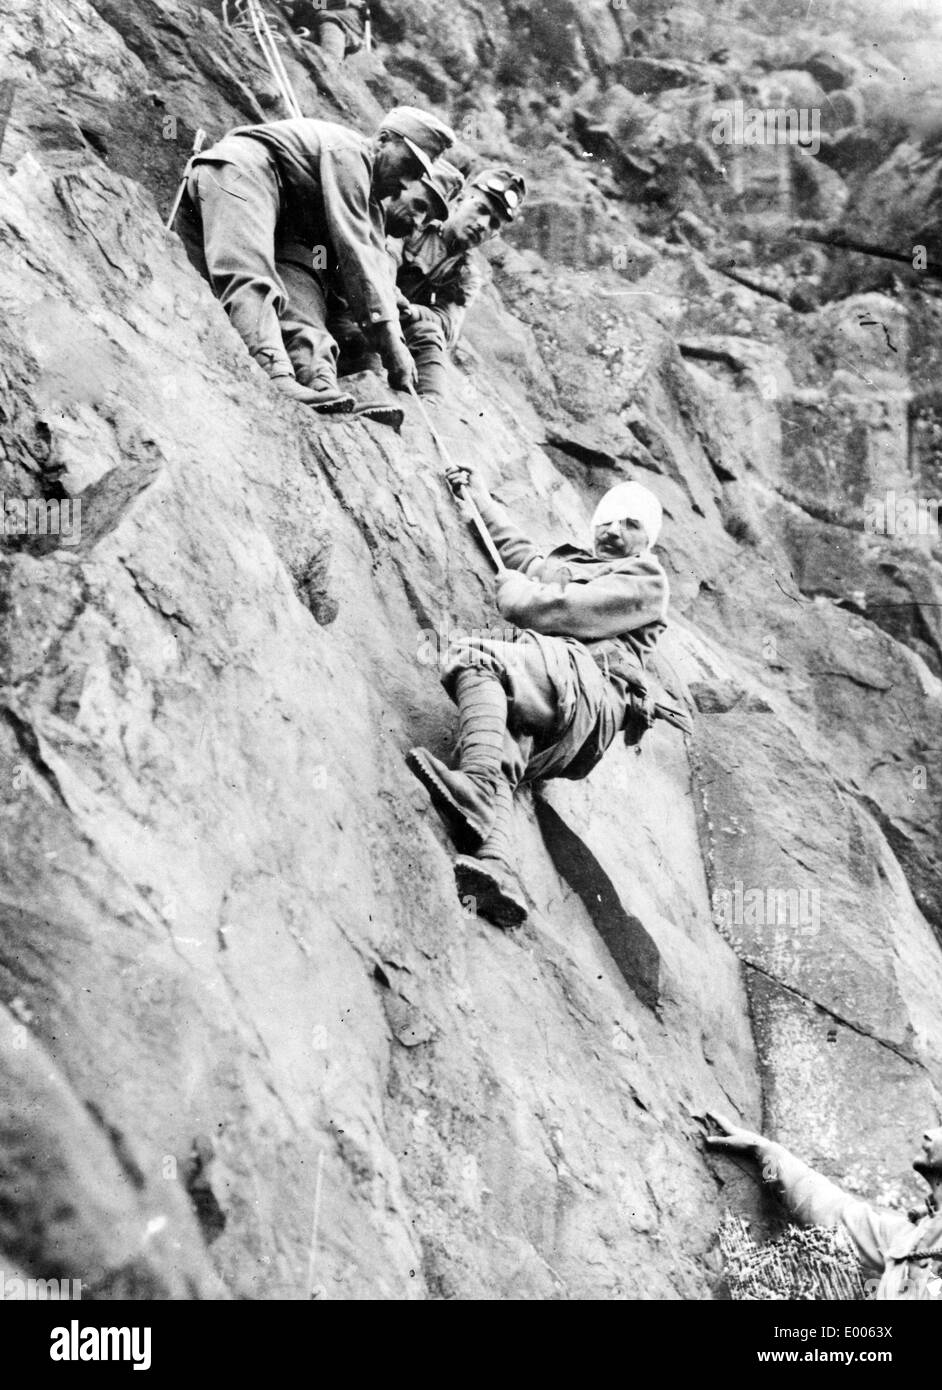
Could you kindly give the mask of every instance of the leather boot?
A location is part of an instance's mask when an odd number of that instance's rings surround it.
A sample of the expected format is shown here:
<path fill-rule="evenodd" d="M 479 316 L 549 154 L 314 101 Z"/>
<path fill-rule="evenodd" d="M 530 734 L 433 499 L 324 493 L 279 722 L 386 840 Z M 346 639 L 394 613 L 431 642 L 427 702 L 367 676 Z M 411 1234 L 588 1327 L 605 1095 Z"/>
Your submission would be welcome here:
<path fill-rule="evenodd" d="M 356 403 L 354 413 L 358 417 L 370 419 L 390 426 L 398 432 L 403 422 L 404 413 L 382 381 L 377 378 L 375 374 L 369 374 L 365 371 L 348 372 L 344 378 L 344 390 L 354 397 Z"/>
<path fill-rule="evenodd" d="M 374 421 L 388 425 L 398 432 L 401 428 L 404 417 L 404 412 L 401 408 L 389 403 L 381 402 L 358 404 L 354 412 L 357 417 L 370 419 Z"/>
<path fill-rule="evenodd" d="M 458 893 L 463 902 L 471 900 L 475 913 L 506 931 L 520 925 L 527 919 L 527 907 L 521 887 L 510 862 L 513 854 L 511 837 L 513 805 L 513 792 L 508 782 L 502 776 L 494 800 L 495 818 L 490 832 L 476 857 L 461 854 L 455 862 L 454 869 Z"/>
<path fill-rule="evenodd" d="M 445 823 L 457 848 L 462 852 L 475 853 L 486 841 L 493 827 L 496 813 L 495 800 L 500 783 L 506 784 L 501 770 L 507 709 L 506 696 L 498 678 L 489 672 L 471 668 L 460 671 L 455 682 L 459 714 L 458 769 L 452 770 L 422 747 L 410 750 L 406 764 L 426 788 L 436 809 Z"/>
<path fill-rule="evenodd" d="M 353 408 L 355 403 L 353 397 L 340 392 L 338 388 L 328 389 L 316 389 L 301 384 L 294 376 L 282 375 L 271 377 L 272 385 L 283 394 L 299 403 L 311 406 L 322 413 L 349 413 Z"/>

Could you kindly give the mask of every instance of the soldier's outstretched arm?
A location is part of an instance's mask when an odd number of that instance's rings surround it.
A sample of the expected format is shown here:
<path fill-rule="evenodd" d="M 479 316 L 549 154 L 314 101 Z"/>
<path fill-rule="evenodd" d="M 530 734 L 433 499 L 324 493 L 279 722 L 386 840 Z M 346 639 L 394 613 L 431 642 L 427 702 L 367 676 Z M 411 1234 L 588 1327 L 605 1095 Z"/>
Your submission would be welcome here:
<path fill-rule="evenodd" d="M 345 295 L 353 315 L 360 324 L 378 325 L 394 322 L 398 331 L 398 311 L 392 263 L 386 251 L 382 231 L 373 221 L 370 208 L 371 168 L 365 153 L 349 147 L 323 148 L 319 160 L 319 172 L 326 219 Z"/>
<path fill-rule="evenodd" d="M 885 1254 L 894 1238 L 911 1227 L 908 1218 L 900 1213 L 885 1211 L 849 1194 L 774 1141 L 740 1127 L 719 1113 L 707 1111 L 707 1118 L 719 1132 L 707 1135 L 705 1142 L 710 1149 L 744 1156 L 754 1160 L 761 1179 L 776 1188 L 790 1214 L 799 1224 L 829 1227 L 842 1226 L 848 1234 L 867 1273 L 880 1276 L 885 1268 Z"/>
<path fill-rule="evenodd" d="M 509 569 L 525 571 L 540 565 L 546 554 L 512 521 L 503 507 L 492 498 L 476 470 L 464 465 L 456 465 L 446 470 L 446 477 L 453 488 L 465 491 L 478 510 L 492 537 L 505 564 Z"/>

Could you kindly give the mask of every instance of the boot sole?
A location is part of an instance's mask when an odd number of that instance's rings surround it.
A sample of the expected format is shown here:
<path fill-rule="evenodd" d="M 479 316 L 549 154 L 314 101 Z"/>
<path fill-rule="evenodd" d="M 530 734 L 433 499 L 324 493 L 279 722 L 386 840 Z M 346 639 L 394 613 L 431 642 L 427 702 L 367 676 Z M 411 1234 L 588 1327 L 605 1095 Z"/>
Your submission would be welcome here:
<path fill-rule="evenodd" d="M 398 431 L 401 427 L 404 419 L 404 411 L 398 407 L 382 405 L 368 405 L 359 407 L 354 412 L 358 417 L 365 418 L 388 425 Z"/>
<path fill-rule="evenodd" d="M 407 767 L 426 789 L 434 807 L 445 824 L 456 847 L 463 853 L 473 854 L 483 845 L 485 837 L 469 819 L 423 756 L 424 750 L 412 749 L 406 757 Z"/>
<path fill-rule="evenodd" d="M 510 891 L 497 872 L 489 870 L 484 860 L 458 859 L 454 866 L 455 879 L 459 897 L 463 900 L 469 897 L 474 898 L 476 914 L 483 917 L 503 930 L 512 930 L 526 921 L 528 916 L 527 908 L 520 898 Z"/>
<path fill-rule="evenodd" d="M 355 398 L 348 396 L 341 396 L 332 400 L 321 402 L 310 402 L 310 408 L 320 414 L 330 415 L 351 413 L 355 406 Z"/>

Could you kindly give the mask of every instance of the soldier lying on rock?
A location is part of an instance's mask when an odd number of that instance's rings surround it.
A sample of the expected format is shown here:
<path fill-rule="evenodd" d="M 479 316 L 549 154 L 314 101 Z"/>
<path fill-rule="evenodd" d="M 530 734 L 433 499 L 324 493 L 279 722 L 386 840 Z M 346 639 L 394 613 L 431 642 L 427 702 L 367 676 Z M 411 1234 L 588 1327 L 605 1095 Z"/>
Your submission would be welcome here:
<path fill-rule="evenodd" d="M 189 162 L 187 193 L 201 220 L 204 253 L 213 288 L 249 350 L 282 393 L 330 414 L 352 410 L 355 400 L 338 389 L 336 368 L 337 346 L 326 326 L 326 291 L 329 274 L 336 273 L 351 311 L 372 337 L 395 387 L 407 388 L 415 379 L 415 365 L 404 341 L 385 243 L 381 200 L 397 194 L 432 168 L 433 160 L 452 144 L 454 133 L 436 117 L 410 106 L 390 111 L 372 140 L 338 124 L 303 118 L 239 128 Z"/>
<path fill-rule="evenodd" d="M 459 710 L 456 770 L 451 770 L 424 748 L 411 749 L 406 764 L 425 787 L 460 853 L 454 869 L 460 897 L 474 899 L 477 912 L 503 928 L 524 922 L 527 911 L 512 865 L 511 826 L 513 791 L 521 783 L 556 777 L 579 779 L 591 772 L 621 729 L 635 742 L 650 722 L 648 707 L 638 694 L 645 659 L 665 627 L 669 593 L 667 577 L 652 551 L 661 527 L 662 507 L 654 494 L 637 482 L 621 483 L 602 497 L 591 522 L 591 550 L 565 543 L 546 555 L 514 525 L 471 470 L 456 465 L 447 473 L 452 486 L 466 489 L 492 535 L 507 570 L 498 574 L 496 600 L 501 614 L 513 625 L 510 640 L 459 639 L 449 642 L 442 681 Z"/>
<path fill-rule="evenodd" d="M 479 293 L 484 280 L 484 271 L 474 249 L 493 238 L 517 215 L 527 190 L 522 176 L 505 168 L 490 168 L 472 176 L 444 222 L 432 223 L 404 242 L 396 280 L 406 342 L 416 363 L 419 393 L 437 404 L 444 400 L 446 355 L 458 341 L 467 309 Z M 449 177 L 458 173 L 448 164 Z"/>
<path fill-rule="evenodd" d="M 942 1300 L 942 1216 L 938 1207 L 942 1194 L 942 1128 L 928 1129 L 923 1136 L 923 1156 L 912 1165 L 927 1181 L 931 1190 L 925 1215 L 915 1220 L 902 1213 L 879 1208 L 844 1191 L 774 1141 L 740 1127 L 723 1116 L 708 1112 L 707 1121 L 721 1132 L 706 1137 L 708 1147 L 734 1155 L 744 1155 L 755 1163 L 764 1180 L 776 1187 L 794 1221 L 804 1226 L 843 1227 L 857 1251 L 865 1276 L 873 1279 L 876 1299 L 899 1300 Z"/>

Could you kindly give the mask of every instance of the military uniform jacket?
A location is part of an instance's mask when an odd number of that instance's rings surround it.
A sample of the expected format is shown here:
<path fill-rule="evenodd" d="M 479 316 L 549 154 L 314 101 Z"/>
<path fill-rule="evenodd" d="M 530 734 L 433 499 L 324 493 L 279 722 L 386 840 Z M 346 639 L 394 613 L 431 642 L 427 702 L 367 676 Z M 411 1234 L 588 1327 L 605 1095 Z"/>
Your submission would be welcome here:
<path fill-rule="evenodd" d="M 459 338 L 466 310 L 478 295 L 485 281 L 485 274 L 481 260 L 473 250 L 450 255 L 443 239 L 441 223 L 432 223 L 403 242 L 396 284 L 402 294 L 412 303 L 432 308 L 441 323 L 447 348 L 452 348 Z"/>
<path fill-rule="evenodd" d="M 906 1215 L 879 1208 L 846 1193 L 779 1145 L 772 1145 L 768 1156 L 775 1169 L 775 1179 L 787 1208 L 800 1224 L 844 1228 L 856 1250 L 866 1279 L 878 1280 L 876 1299 L 900 1300 L 942 1300 L 942 1213 L 928 1214 L 915 1224 Z"/>
<path fill-rule="evenodd" d="M 501 612 L 516 625 L 541 634 L 579 640 L 603 666 L 624 654 L 639 669 L 665 627 L 669 593 L 668 577 L 651 551 L 635 557 L 608 560 L 567 543 L 546 554 L 511 522 L 503 508 L 491 500 L 480 511 L 507 567 L 520 572 L 502 591 Z"/>
<path fill-rule="evenodd" d="M 561 732 L 529 749 L 521 780 L 533 782 L 553 777 L 580 779 L 593 770 L 623 726 L 644 660 L 665 625 L 669 593 L 666 575 L 652 554 L 609 562 L 568 544 L 546 555 L 513 524 L 502 507 L 489 498 L 478 508 L 510 572 L 499 579 L 498 604 L 503 615 L 521 630 L 518 640 L 538 647 L 556 703 Z M 453 694 L 452 681 L 463 660 L 447 662 L 442 681 Z M 490 645 L 486 640 L 476 644 L 482 656 L 475 664 L 486 664 Z M 492 644 L 502 649 L 506 639 Z"/>
<path fill-rule="evenodd" d="M 280 258 L 303 259 L 310 265 L 312 247 L 325 245 L 331 270 L 338 276 L 352 314 L 361 325 L 399 319 L 392 270 L 386 250 L 382 206 L 371 194 L 373 163 L 368 139 L 338 124 L 303 117 L 233 129 L 215 145 L 194 158 L 194 163 L 228 161 L 238 164 L 239 142 L 244 136 L 261 142 L 270 150 L 282 190 L 282 210 L 277 233 Z"/>
<path fill-rule="evenodd" d="M 645 659 L 665 627 L 669 595 L 667 576 L 653 554 L 608 561 L 572 545 L 563 545 L 546 554 L 512 523 L 502 507 L 490 500 L 480 510 L 507 567 L 516 572 L 499 580 L 498 601 L 501 613 L 540 646 L 546 667 L 558 692 L 571 691 L 570 702 L 559 705 L 566 732 L 552 744 L 535 752 L 528 762 L 526 781 L 551 777 L 582 778 L 599 762 L 620 728 L 631 703 L 631 688 L 636 684 Z M 593 665 L 607 678 L 609 697 L 598 704 L 589 692 L 597 686 Z"/>

